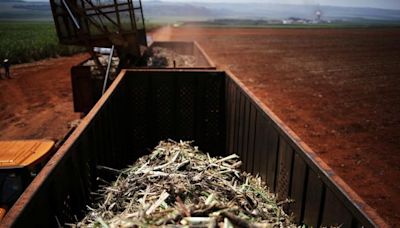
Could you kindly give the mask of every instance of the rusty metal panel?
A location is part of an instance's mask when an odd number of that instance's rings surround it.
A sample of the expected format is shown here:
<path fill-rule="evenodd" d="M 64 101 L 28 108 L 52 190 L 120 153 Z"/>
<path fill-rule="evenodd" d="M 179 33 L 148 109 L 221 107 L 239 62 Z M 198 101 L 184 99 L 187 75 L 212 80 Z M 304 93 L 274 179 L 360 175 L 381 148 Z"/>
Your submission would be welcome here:
<path fill-rule="evenodd" d="M 51 200 L 51 204 L 54 210 L 54 216 L 51 220 L 55 223 L 57 223 L 53 220 L 60 221 L 73 221 L 74 215 L 73 209 L 75 205 L 73 205 L 71 193 L 76 190 L 71 184 L 76 186 L 77 183 L 71 183 L 74 179 L 69 175 L 74 175 L 67 172 L 71 170 L 70 164 L 70 156 L 68 159 L 64 160 L 61 164 L 60 168 L 52 174 L 60 180 L 53 179 L 50 184 L 51 186 L 50 196 Z M 74 148 L 72 153 L 77 153 Z M 30 209 L 34 210 L 33 208 Z"/>
<path fill-rule="evenodd" d="M 266 129 L 266 122 L 262 115 L 257 115 L 256 118 L 255 122 L 256 127 L 255 136 L 255 151 L 254 156 L 253 173 L 257 175 L 259 174 L 265 182 L 266 176 L 266 166 L 267 162 L 263 158 L 264 153 L 265 155 L 265 151 Z"/>
<path fill-rule="evenodd" d="M 145 144 L 150 146 L 152 139 L 152 135 L 150 135 L 148 129 L 152 129 L 152 114 L 149 114 L 150 105 L 152 101 L 151 94 L 146 91 L 152 90 L 150 78 L 140 77 L 130 77 L 126 84 L 129 84 L 127 89 L 125 93 L 126 99 L 126 108 L 125 112 L 127 113 L 129 120 L 126 124 L 128 125 L 130 130 L 127 133 L 128 140 L 132 142 L 132 150 L 139 154 L 137 156 L 143 155 L 143 152 L 140 153 L 140 145 Z"/>
<path fill-rule="evenodd" d="M 262 180 L 266 182 L 269 187 L 271 186 L 269 185 L 268 184 L 268 169 L 270 158 L 268 155 L 270 142 L 270 128 L 269 121 L 264 117 L 266 116 L 261 116 L 262 137 L 260 142 L 261 144 L 261 154 L 259 163 L 261 164 L 260 167 L 260 173 Z"/>
<path fill-rule="evenodd" d="M 297 201 L 289 209 L 294 212 L 297 221 L 301 223 L 305 219 L 314 225 L 322 222 L 321 216 L 325 190 L 329 188 L 353 216 L 352 221 L 353 226 L 379 224 L 381 226 L 386 227 L 387 225 L 372 208 L 371 208 L 339 177 L 292 131 L 267 107 L 260 101 L 254 95 L 238 78 L 229 72 L 228 76 L 246 98 L 252 101 L 257 107 L 265 120 L 268 124 L 265 128 L 266 140 L 259 144 L 255 144 L 256 150 L 255 157 L 260 157 L 259 165 L 256 158 L 254 165 L 256 174 L 258 166 L 265 165 L 261 169 L 265 168 L 267 172 L 267 177 L 265 178 L 263 170 L 259 172 L 271 190 L 279 190 L 279 186 L 285 186 L 279 183 L 277 172 L 281 171 L 278 164 L 278 158 L 281 158 L 281 151 L 277 149 L 278 143 L 282 140 L 286 141 L 291 150 L 295 152 L 295 160 L 293 166 L 293 177 L 289 188 L 290 196 Z M 265 144 L 267 153 L 262 153 L 258 156 L 257 151 L 263 151 Z M 311 202 L 312 197 L 321 198 L 318 202 Z M 258 127 L 256 130 L 256 140 L 260 139 Z M 307 190 L 313 188 L 314 195 L 310 195 Z M 236 120 L 235 123 L 241 125 Z M 239 126 L 233 126 L 235 129 Z M 285 191 L 288 187 L 284 187 Z"/>
<path fill-rule="evenodd" d="M 141 130 L 136 132 L 145 140 L 147 139 L 147 144 L 140 142 L 136 142 L 149 148 L 160 140 L 169 138 L 177 140 L 187 138 L 193 140 L 205 150 L 212 152 L 224 151 L 225 145 L 225 80 L 224 75 L 219 72 L 207 72 L 184 71 L 180 72 L 171 71 L 149 70 L 143 71 L 127 72 L 128 86 L 128 92 L 136 96 L 128 98 L 135 102 L 130 107 L 133 116 L 139 115 L 139 120 L 133 120 L 134 125 L 139 124 Z"/>
<path fill-rule="evenodd" d="M 41 191 L 36 194 L 35 197 L 38 200 L 34 200 L 27 202 L 23 207 L 17 208 L 23 213 L 27 213 L 35 219 L 26 219 L 22 216 L 13 218 L 8 224 L 4 220 L 0 223 L 1 227 L 11 227 L 11 222 L 13 222 L 13 227 L 53 227 L 57 226 L 55 219 L 50 213 L 42 213 L 44 212 L 48 212 L 53 210 L 52 204 L 51 193 L 50 189 L 46 189 L 46 191 Z M 10 215 L 9 211 L 6 215 L 5 219 Z"/>
<path fill-rule="evenodd" d="M 204 97 L 198 96 L 195 98 L 196 108 L 196 115 L 195 134 L 195 138 L 197 143 L 201 144 L 205 143 L 204 140 L 203 136 L 206 130 L 206 126 L 204 124 L 203 119 L 202 119 L 205 114 L 204 106 L 205 104 L 205 99 L 202 98 Z M 207 86 L 206 82 L 203 80 L 196 82 L 196 90 L 201 91 L 205 90 Z"/>
<path fill-rule="evenodd" d="M 107 115 L 107 119 L 109 120 L 110 125 L 110 129 L 109 136 L 113 146 L 111 147 L 112 155 L 112 159 L 113 163 L 117 164 L 118 167 L 124 167 L 126 162 L 129 161 L 129 155 L 126 154 L 127 148 L 123 147 L 127 144 L 123 141 L 127 140 L 126 133 L 129 129 L 125 126 L 126 124 L 122 120 L 127 120 L 126 112 L 124 112 L 125 108 L 121 104 L 121 99 L 123 101 L 122 92 L 114 94 L 114 102 L 110 102 Z M 125 157 L 124 161 L 120 158 L 124 158 Z M 118 118 L 114 117 L 118 116 Z"/>
<path fill-rule="evenodd" d="M 195 81 L 195 77 L 187 76 L 189 77 L 184 77 L 177 81 L 176 98 L 177 99 L 176 104 L 176 137 L 185 140 L 191 140 L 194 138 L 195 118 L 196 106 L 194 102 L 196 96 L 197 96 L 196 92 L 193 88 Z"/>
<path fill-rule="evenodd" d="M 300 156 L 296 152 L 294 156 L 293 175 L 291 185 L 291 191 L 290 195 L 294 202 L 291 206 L 290 211 L 295 215 L 295 220 L 299 225 L 303 221 L 304 213 L 305 197 L 306 195 L 308 170 L 306 164 Z"/>
<path fill-rule="evenodd" d="M 290 193 L 292 180 L 292 176 L 294 160 L 294 153 L 292 148 L 287 142 L 285 139 L 281 138 L 279 142 L 279 153 L 278 164 L 277 183 L 276 192 L 278 195 L 278 200 L 282 201 L 288 199 L 286 198 L 290 198 Z M 288 209 L 287 205 L 285 205 L 285 209 Z"/>
<path fill-rule="evenodd" d="M 227 134 L 226 136 L 226 143 L 225 141 L 226 149 L 224 155 L 229 155 L 231 150 L 229 143 L 231 135 L 232 134 L 228 134 L 230 132 L 231 126 L 232 115 L 230 114 L 232 110 L 232 99 L 230 98 L 232 95 L 232 85 L 229 80 L 225 79 L 225 88 L 226 88 L 225 92 L 225 96 L 226 104 L 225 102 L 226 118 L 226 129 L 225 129 Z"/>
<path fill-rule="evenodd" d="M 250 103 L 248 99 L 246 99 L 244 103 L 244 117 L 242 123 L 243 121 L 243 134 L 242 138 L 243 138 L 242 142 L 242 146 L 240 150 L 241 150 L 243 165 L 242 165 L 244 170 L 247 171 L 248 171 L 247 160 L 248 160 L 248 156 L 249 150 L 248 152 L 249 140 L 249 135 L 250 115 Z"/>
<path fill-rule="evenodd" d="M 113 112 L 113 108 L 114 110 L 118 102 L 115 99 L 114 102 L 110 102 L 107 109 L 104 109 L 102 116 L 106 125 L 103 129 L 103 136 L 105 139 L 104 150 L 107 157 L 108 162 L 114 167 L 122 167 L 126 166 L 126 161 L 121 161 L 120 156 L 122 152 L 121 148 L 123 144 L 118 139 L 119 137 L 123 138 L 123 136 L 119 136 L 120 132 L 124 132 L 122 125 L 119 125 L 117 121 L 121 118 L 118 112 Z M 120 113 L 123 115 L 123 112 Z"/>
<path fill-rule="evenodd" d="M 225 82 L 225 75 L 217 72 L 205 75 L 196 78 L 201 82 L 204 82 L 205 88 L 203 89 L 199 88 L 198 93 L 198 97 L 200 97 L 204 100 L 203 102 L 204 106 L 202 107 L 198 106 L 198 108 L 202 109 L 204 113 L 201 119 L 203 127 L 202 137 L 204 141 L 202 147 L 214 155 L 218 155 L 225 150 L 225 105 Z"/>
<path fill-rule="evenodd" d="M 111 163 L 109 159 L 108 160 L 109 155 L 106 150 L 105 147 L 105 143 L 107 142 L 107 138 L 105 136 L 104 132 L 108 130 L 107 127 L 107 122 L 106 124 L 102 111 L 97 117 L 97 118 L 94 124 L 95 130 L 97 135 L 96 137 L 96 141 L 98 145 L 98 150 L 96 153 L 99 159 L 98 160 L 99 164 L 101 164 L 107 166 L 111 166 Z"/>
<path fill-rule="evenodd" d="M 243 158 L 243 153 L 242 149 L 243 139 L 244 121 L 244 114 L 245 102 L 246 98 L 243 94 L 242 92 L 239 92 L 238 114 L 237 125 L 238 125 L 237 130 L 237 135 L 236 146 L 237 144 L 236 150 L 241 159 Z"/>
<path fill-rule="evenodd" d="M 348 227 L 357 227 L 357 224 L 351 224 L 353 223 L 352 219 L 353 219 L 352 215 L 349 212 L 339 200 L 335 197 L 331 190 L 327 189 L 325 196 L 321 226 L 334 226 L 347 228 Z"/>
<path fill-rule="evenodd" d="M 268 163 L 267 170 L 267 184 L 271 190 L 275 192 L 277 171 L 279 151 L 278 149 L 279 139 L 279 135 L 270 122 L 267 129 L 268 129 L 267 144 L 267 159 Z"/>
<path fill-rule="evenodd" d="M 237 88 L 231 80 L 227 79 L 229 87 L 229 94 L 227 98 L 226 98 L 229 103 L 229 109 L 227 110 L 227 114 L 229 122 L 226 124 L 229 126 L 227 130 L 228 130 L 227 135 L 228 136 L 226 145 L 227 143 L 228 152 L 229 154 L 234 153 L 235 153 L 234 149 L 235 143 L 235 124 L 237 112 L 236 111 L 237 101 L 236 103 Z"/>
<path fill-rule="evenodd" d="M 235 108 L 235 112 L 234 131 L 234 139 L 232 143 L 234 144 L 234 153 L 238 154 L 239 156 L 240 151 L 238 151 L 239 137 L 239 130 L 240 114 L 240 109 L 241 93 L 239 89 L 237 89 L 236 94 L 235 102 L 236 102 Z"/>
<path fill-rule="evenodd" d="M 80 66 L 75 66 L 71 68 L 71 79 L 73 96 L 74 110 L 75 112 L 79 112 L 88 113 L 95 103 L 94 90 L 93 85 L 93 81 L 91 75 L 90 67 Z"/>
<path fill-rule="evenodd" d="M 325 187 L 318 175 L 312 171 L 308 172 L 307 185 L 307 189 L 305 205 L 304 212 L 304 223 L 310 226 L 319 227 L 321 222 L 321 218 L 322 214 L 321 213 L 324 205 L 324 201 Z"/>
<path fill-rule="evenodd" d="M 255 153 L 255 146 L 256 140 L 255 142 L 256 136 L 255 138 L 256 133 L 256 129 L 257 127 L 256 122 L 257 114 L 256 109 L 253 104 L 250 103 L 250 112 L 249 129 L 248 146 L 247 155 L 247 159 L 246 163 L 247 171 L 251 173 L 254 173 L 254 167 L 255 159 L 254 161 Z"/>
<path fill-rule="evenodd" d="M 93 162 L 93 149 L 89 146 L 90 140 L 90 135 L 88 131 L 82 138 L 82 140 L 77 147 L 78 151 L 83 151 L 83 153 L 76 153 L 72 155 L 78 158 L 73 158 L 74 162 L 74 170 L 77 171 L 80 178 L 81 189 L 82 193 L 83 201 L 86 205 L 91 202 L 92 198 L 90 194 L 90 189 L 94 189 L 94 185 L 97 175 L 93 175 L 93 172 L 96 168 Z"/>
<path fill-rule="evenodd" d="M 84 208 L 89 202 L 85 201 L 86 196 L 91 192 L 83 190 L 82 182 L 80 174 L 84 170 L 78 169 L 80 167 L 76 166 L 79 160 L 74 160 L 74 157 L 79 158 L 73 154 L 82 153 L 87 153 L 83 151 L 78 151 L 78 147 L 72 155 L 66 161 L 65 168 L 62 172 L 66 174 L 66 178 L 61 179 L 67 182 L 66 192 L 67 191 L 66 197 L 64 200 L 64 209 L 63 207 L 65 219 L 60 220 L 63 221 L 73 221 L 76 215 L 78 217 L 84 216 L 82 211 L 77 211 L 77 208 Z"/>
<path fill-rule="evenodd" d="M 148 114 L 152 114 L 152 127 L 151 127 L 154 132 L 154 137 L 163 140 L 168 139 L 168 137 L 175 138 L 175 133 L 174 124 L 176 120 L 174 119 L 176 114 L 175 111 L 175 87 L 174 82 L 172 77 L 165 75 L 152 75 L 151 80 L 151 86 L 152 90 L 146 92 L 150 93 L 152 97 L 151 108 L 153 112 Z"/>

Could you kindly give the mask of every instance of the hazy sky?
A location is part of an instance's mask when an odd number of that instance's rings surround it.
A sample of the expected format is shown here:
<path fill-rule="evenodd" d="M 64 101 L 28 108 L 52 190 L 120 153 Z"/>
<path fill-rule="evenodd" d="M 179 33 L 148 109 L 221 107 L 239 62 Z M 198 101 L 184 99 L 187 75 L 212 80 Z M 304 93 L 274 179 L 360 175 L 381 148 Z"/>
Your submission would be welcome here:
<path fill-rule="evenodd" d="M 400 9 L 400 0 L 161 0 L 159 1 L 174 2 L 205 2 L 203 3 L 212 2 L 222 2 L 245 3 L 253 2 L 266 3 L 271 3 L 292 4 L 303 4 L 318 5 L 316 4 L 325 5 L 339 6 L 350 7 L 371 7 L 375 8 L 396 9 Z M 24 0 L 27 1 L 49 1 L 47 0 Z M 155 1 L 153 0 L 142 0 L 143 2 L 150 1 Z"/>
<path fill-rule="evenodd" d="M 238 3 L 242 2 L 246 3 L 253 2 L 270 2 L 286 4 L 311 4 L 330 5 L 335 6 L 358 7 L 370 7 L 377 8 L 396 9 L 400 9 L 400 0 L 163 0 L 161 1 L 190 2 L 194 1 L 199 2 L 234 2 Z M 150 0 L 141 0 L 144 1 L 152 1 Z"/>

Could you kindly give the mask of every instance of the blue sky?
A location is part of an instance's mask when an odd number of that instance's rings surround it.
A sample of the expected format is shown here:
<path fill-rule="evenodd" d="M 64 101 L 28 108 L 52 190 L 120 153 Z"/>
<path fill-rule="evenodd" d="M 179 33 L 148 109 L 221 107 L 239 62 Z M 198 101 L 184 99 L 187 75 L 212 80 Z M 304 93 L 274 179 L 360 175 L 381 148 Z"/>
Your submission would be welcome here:
<path fill-rule="evenodd" d="M 163 0 L 161 1 L 182 2 L 206 2 L 204 3 L 211 2 L 233 2 L 237 3 L 244 2 L 242 3 L 257 2 L 261 2 L 259 3 L 265 2 L 265 3 L 269 2 L 287 4 L 311 4 L 330 5 L 334 6 L 355 7 L 370 7 L 377 8 L 396 9 L 400 9 L 400 0 Z M 145 2 L 152 0 L 141 0 Z"/>

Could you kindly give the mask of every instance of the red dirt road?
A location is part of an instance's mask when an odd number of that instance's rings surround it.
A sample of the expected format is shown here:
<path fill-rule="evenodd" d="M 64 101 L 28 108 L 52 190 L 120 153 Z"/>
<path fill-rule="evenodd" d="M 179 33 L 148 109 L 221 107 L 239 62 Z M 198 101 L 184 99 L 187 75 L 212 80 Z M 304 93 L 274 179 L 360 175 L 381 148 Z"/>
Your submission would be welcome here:
<path fill-rule="evenodd" d="M 80 117 L 79 114 L 73 113 L 72 93 L 70 79 L 70 68 L 74 65 L 78 64 L 88 57 L 87 55 L 77 55 L 72 57 L 63 57 L 55 59 L 51 59 L 33 63 L 12 66 L 11 72 L 14 79 L 0 80 L 0 140 L 21 139 L 43 139 L 45 138 L 59 140 L 68 132 L 68 123 Z"/>
<path fill-rule="evenodd" d="M 400 29 L 234 29 L 212 28 L 192 28 L 185 27 L 159 30 L 167 34 L 157 34 L 162 38 L 169 37 L 173 40 L 197 40 L 218 66 L 230 70 L 238 77 L 269 107 L 342 177 L 357 193 L 393 226 L 400 226 L 400 85 Z"/>

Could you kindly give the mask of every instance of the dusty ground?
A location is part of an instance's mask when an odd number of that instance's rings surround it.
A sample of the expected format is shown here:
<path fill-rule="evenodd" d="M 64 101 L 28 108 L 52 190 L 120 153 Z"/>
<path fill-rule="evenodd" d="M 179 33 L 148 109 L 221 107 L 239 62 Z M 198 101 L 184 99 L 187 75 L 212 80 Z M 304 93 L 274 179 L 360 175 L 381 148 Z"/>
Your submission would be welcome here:
<path fill-rule="evenodd" d="M 400 224 L 400 95 L 400 29 L 331 29 L 325 30 L 309 29 L 236 29 L 164 28 L 155 38 L 178 40 L 197 40 L 219 67 L 231 70 L 237 76 L 268 106 L 284 121 L 340 175 L 346 182 L 387 220 L 394 226 Z"/>
<path fill-rule="evenodd" d="M 68 131 L 68 123 L 80 117 L 79 115 L 73 112 L 72 93 L 70 79 L 70 68 L 75 65 L 83 61 L 88 55 L 78 55 L 71 57 L 65 57 L 46 60 L 34 63 L 12 66 L 11 73 L 14 79 L 0 80 L 0 140 L 21 139 L 61 139 Z"/>
<path fill-rule="evenodd" d="M 164 28 L 156 33 L 155 40 L 197 40 L 219 66 L 232 71 L 266 104 L 308 144 L 357 192 L 386 219 L 394 226 L 400 225 L 400 131 L 400 59 L 400 29 L 347 29 L 343 30 L 225 29 Z M 73 57 L 54 59 L 13 67 L 12 72 L 15 78 L 11 80 L 0 80 L 0 139 L 61 138 L 68 130 L 68 123 L 80 117 L 73 110 L 69 71 L 72 66 L 84 60 L 88 56 L 78 55 Z"/>

